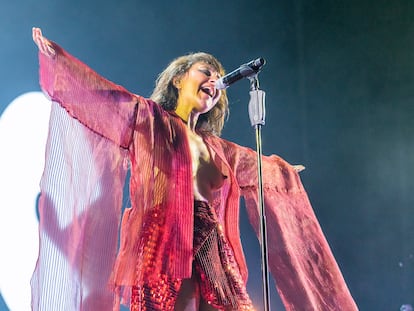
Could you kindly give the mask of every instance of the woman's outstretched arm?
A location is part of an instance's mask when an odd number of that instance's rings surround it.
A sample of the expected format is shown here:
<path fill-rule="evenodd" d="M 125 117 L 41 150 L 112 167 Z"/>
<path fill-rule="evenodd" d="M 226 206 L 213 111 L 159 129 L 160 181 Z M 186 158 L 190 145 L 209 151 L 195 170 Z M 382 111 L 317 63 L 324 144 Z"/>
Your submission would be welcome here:
<path fill-rule="evenodd" d="M 42 89 L 52 101 L 57 102 L 74 118 L 93 131 L 111 140 L 118 145 L 127 148 L 131 142 L 136 114 L 137 103 L 143 99 L 133 94 L 124 88 L 106 79 L 67 52 L 57 44 L 43 36 L 41 29 L 34 27 L 32 31 L 33 40 L 39 49 L 40 77 L 40 85 Z"/>

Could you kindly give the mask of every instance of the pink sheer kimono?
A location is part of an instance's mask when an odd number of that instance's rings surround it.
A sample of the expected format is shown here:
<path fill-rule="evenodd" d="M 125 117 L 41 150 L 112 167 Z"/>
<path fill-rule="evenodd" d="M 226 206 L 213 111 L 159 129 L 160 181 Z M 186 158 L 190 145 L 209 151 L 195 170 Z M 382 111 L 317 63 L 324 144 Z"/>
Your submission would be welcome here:
<path fill-rule="evenodd" d="M 189 278 L 192 272 L 193 250 L 193 202 L 191 160 L 184 122 L 152 101 L 133 94 L 103 78 L 55 44 L 56 57 L 50 58 L 40 54 L 40 86 L 54 103 L 51 115 L 45 167 L 41 182 L 40 215 L 40 245 L 39 256 L 32 280 L 32 310 L 117 310 L 122 299 L 127 304 L 132 285 L 165 275 L 175 278 Z M 270 270 L 276 282 L 277 288 L 287 310 L 357 310 L 312 209 L 298 175 L 292 166 L 278 156 L 263 157 L 265 202 L 268 227 L 268 238 Z M 214 201 L 209 203 L 215 211 L 233 252 L 245 283 L 247 280 L 247 269 L 239 236 L 239 198 L 243 195 L 251 224 L 258 233 L 257 181 L 255 152 L 212 135 L 203 135 L 204 140 L 217 166 L 226 178 L 223 186 L 214 193 Z M 121 216 L 121 208 L 127 169 L 130 169 L 130 205 Z M 145 229 L 157 233 L 157 244 L 145 240 Z"/>

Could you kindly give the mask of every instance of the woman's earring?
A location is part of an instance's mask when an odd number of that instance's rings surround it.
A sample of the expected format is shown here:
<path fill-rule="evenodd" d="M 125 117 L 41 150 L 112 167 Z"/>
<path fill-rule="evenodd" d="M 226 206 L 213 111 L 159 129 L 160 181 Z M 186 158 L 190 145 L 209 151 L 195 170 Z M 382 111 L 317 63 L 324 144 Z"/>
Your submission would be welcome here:
<path fill-rule="evenodd" d="M 174 79 L 173 82 L 173 84 L 177 90 L 180 90 L 181 86 L 180 85 L 180 80 L 176 79 Z"/>

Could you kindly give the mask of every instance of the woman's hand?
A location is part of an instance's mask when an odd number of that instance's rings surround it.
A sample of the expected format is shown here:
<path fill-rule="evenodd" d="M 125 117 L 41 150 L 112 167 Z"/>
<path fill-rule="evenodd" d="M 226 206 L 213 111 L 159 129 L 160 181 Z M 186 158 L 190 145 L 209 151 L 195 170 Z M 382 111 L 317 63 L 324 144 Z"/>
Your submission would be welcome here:
<path fill-rule="evenodd" d="M 32 32 L 32 34 L 33 40 L 38 47 L 40 52 L 49 57 L 53 57 L 57 54 L 53 47 L 51 43 L 47 38 L 43 37 L 42 33 L 40 28 L 33 27 Z"/>

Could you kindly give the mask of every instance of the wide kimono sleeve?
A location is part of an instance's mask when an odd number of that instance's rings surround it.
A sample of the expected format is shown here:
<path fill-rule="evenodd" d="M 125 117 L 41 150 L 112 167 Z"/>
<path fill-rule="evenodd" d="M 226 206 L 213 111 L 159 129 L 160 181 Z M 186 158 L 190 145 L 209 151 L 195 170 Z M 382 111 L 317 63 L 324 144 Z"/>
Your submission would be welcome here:
<path fill-rule="evenodd" d="M 332 310 L 357 310 L 357 307 L 349 291 L 319 224 L 296 169 L 280 157 L 274 155 L 267 157 L 263 156 L 263 174 L 264 200 L 267 228 L 269 260 L 269 268 L 275 280 L 278 291 L 285 306 L 288 311 L 298 310 L 309 311 L 319 310 L 323 311 Z M 257 179 L 257 157 L 255 152 L 250 149 L 230 144 L 226 153 L 231 156 L 232 165 L 243 196 L 245 201 L 249 219 L 259 237 L 259 209 Z"/>
<path fill-rule="evenodd" d="M 119 240 L 119 227 L 129 155 L 129 149 L 133 136 L 136 116 L 140 108 L 143 115 L 148 108 L 143 99 L 108 81 L 64 51 L 55 44 L 56 57 L 50 58 L 40 54 L 40 81 L 42 89 L 53 100 L 45 158 L 45 166 L 40 185 L 41 194 L 38 201 L 39 219 L 39 255 L 31 281 L 32 293 L 32 310 L 119 310 L 117 299 L 110 284 L 111 274 L 115 262 Z"/>
<path fill-rule="evenodd" d="M 127 148 L 131 142 L 134 128 L 136 113 L 136 104 L 142 99 L 138 96 L 132 94 L 122 87 L 111 82 L 100 75 L 64 50 L 58 45 L 52 42 L 53 47 L 56 52 L 56 57 L 49 57 L 39 52 L 40 74 L 40 84 L 43 91 L 49 96 L 52 101 L 57 102 L 74 118 L 87 127 L 96 133 L 105 137 L 122 147 Z"/>

